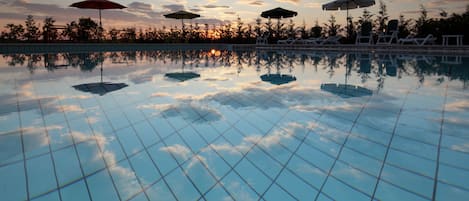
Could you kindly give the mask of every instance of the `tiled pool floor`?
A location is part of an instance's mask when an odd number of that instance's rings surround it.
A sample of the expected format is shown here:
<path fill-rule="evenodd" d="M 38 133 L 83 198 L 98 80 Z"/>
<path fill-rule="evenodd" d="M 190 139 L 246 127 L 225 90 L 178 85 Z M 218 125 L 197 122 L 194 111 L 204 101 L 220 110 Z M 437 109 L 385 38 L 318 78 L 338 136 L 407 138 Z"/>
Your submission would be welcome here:
<path fill-rule="evenodd" d="M 42 55 L 5 55 L 0 60 L 0 200 L 275 200 L 466 200 L 469 196 L 469 130 L 468 57 L 455 57 L 450 63 L 445 57 L 332 53 L 214 52 L 193 51 L 181 52 L 120 52 Z M 104 59 L 102 80 L 109 85 L 100 84 L 100 65 Z M 164 76 L 170 73 L 187 73 L 179 77 Z M 81 88 L 72 86 L 99 83 Z M 188 75 L 189 71 L 200 76 Z"/>

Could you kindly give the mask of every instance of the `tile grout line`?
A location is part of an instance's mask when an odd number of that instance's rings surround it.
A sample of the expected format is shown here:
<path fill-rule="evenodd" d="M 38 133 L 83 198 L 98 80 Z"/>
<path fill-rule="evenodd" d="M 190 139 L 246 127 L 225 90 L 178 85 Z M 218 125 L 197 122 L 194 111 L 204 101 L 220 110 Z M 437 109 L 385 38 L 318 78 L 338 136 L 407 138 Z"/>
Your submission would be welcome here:
<path fill-rule="evenodd" d="M 344 141 L 340 147 L 340 148 L 334 161 L 330 168 L 329 168 L 326 179 L 323 182 L 320 188 L 319 192 L 316 196 L 314 200 L 317 201 L 319 197 L 320 194 L 322 193 L 323 189 L 327 182 L 329 177 L 332 175 L 333 167 L 334 169 L 335 165 L 339 159 L 340 156 L 342 151 L 346 144 L 349 138 L 352 134 L 352 131 L 356 124 L 362 113 L 365 109 L 368 103 L 372 98 L 374 96 L 369 96 L 366 102 L 366 103 L 363 104 L 360 111 L 353 122 L 353 124 L 347 133 L 347 135 L 344 140 Z"/>
<path fill-rule="evenodd" d="M 447 100 L 448 90 L 448 83 L 445 88 L 445 96 L 443 104 L 443 107 L 441 115 L 440 134 L 438 141 L 437 152 L 436 160 L 436 164 L 434 180 L 432 196 L 432 201 L 436 201 L 438 183 L 439 169 L 440 164 L 441 144 L 443 136 L 443 129 L 445 116 L 445 112 Z"/>
<path fill-rule="evenodd" d="M 405 105 L 408 97 L 411 91 L 410 89 L 406 92 L 405 98 L 401 106 L 400 113 L 399 111 L 398 116 L 395 122 L 395 123 L 392 134 L 387 147 L 379 173 L 375 185 L 372 195 L 371 200 L 374 200 L 375 198 L 379 183 L 380 182 L 383 171 L 386 164 L 386 160 L 388 156 L 393 140 L 398 123 L 400 118 L 400 114 L 402 113 L 404 105 Z"/>
<path fill-rule="evenodd" d="M 17 107 L 19 123 L 21 139 L 21 145 L 23 161 L 23 168 L 25 177 L 26 191 L 26 196 L 27 200 L 30 200 L 29 183 L 28 175 L 27 171 L 27 167 L 25 151 L 24 138 L 24 133 L 22 123 L 20 106 L 19 102 L 19 98 L 18 85 L 16 78 L 14 84 L 15 82 L 16 96 L 16 107 Z"/>

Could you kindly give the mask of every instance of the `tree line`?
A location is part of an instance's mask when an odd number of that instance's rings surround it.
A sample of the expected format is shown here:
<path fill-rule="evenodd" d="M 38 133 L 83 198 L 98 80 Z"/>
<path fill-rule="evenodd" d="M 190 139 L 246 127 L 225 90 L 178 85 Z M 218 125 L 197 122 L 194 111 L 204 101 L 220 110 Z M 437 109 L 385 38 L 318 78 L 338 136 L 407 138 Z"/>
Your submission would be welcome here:
<path fill-rule="evenodd" d="M 274 43 L 278 40 L 290 37 L 302 38 L 317 37 L 324 37 L 338 35 L 344 36 L 342 43 L 353 43 L 362 23 L 372 21 L 374 33 L 382 33 L 386 28 L 387 23 L 390 19 L 385 2 L 380 1 L 378 13 L 374 14 L 364 8 L 362 15 L 356 18 L 348 17 L 346 26 L 338 24 L 334 15 L 330 16 L 326 23 L 320 24 L 316 21 L 313 27 L 307 28 L 305 23 L 298 25 L 294 23 L 292 19 L 284 20 L 280 23 L 275 20 L 257 18 L 254 24 L 244 23 L 240 17 L 231 23 L 223 24 L 201 24 L 197 23 L 186 26 L 182 29 L 175 26 L 156 28 L 139 29 L 132 27 L 121 29 L 112 28 L 108 30 L 99 27 L 98 23 L 90 18 L 80 18 L 65 25 L 57 25 L 55 20 L 51 17 L 45 17 L 41 28 L 32 15 L 28 15 L 24 24 L 16 24 L 10 23 L 4 26 L 5 30 L 0 33 L 0 42 L 118 42 L 173 43 L 187 42 L 194 43 L 255 43 L 257 37 L 268 34 L 270 43 Z M 421 6 L 419 18 L 415 19 L 406 19 L 403 14 L 399 16 L 399 38 L 405 37 L 411 34 L 423 37 L 431 33 L 438 38 L 445 34 L 459 34 L 464 35 L 464 43 L 467 44 L 469 40 L 469 4 L 463 14 L 449 14 L 443 10 L 439 13 L 439 17 L 433 18 L 428 17 L 428 12 L 425 7 Z"/>

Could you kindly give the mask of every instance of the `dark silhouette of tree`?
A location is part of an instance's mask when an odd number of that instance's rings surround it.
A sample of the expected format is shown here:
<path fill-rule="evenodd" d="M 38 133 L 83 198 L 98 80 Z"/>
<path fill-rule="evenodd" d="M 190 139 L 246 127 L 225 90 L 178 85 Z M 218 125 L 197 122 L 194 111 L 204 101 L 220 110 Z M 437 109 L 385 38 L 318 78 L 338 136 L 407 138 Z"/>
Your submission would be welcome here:
<path fill-rule="evenodd" d="M 98 24 L 90 18 L 80 18 L 78 23 L 79 27 L 78 26 L 79 39 L 82 41 L 88 41 L 94 39 L 98 39 L 99 35 L 98 34 Z"/>
<path fill-rule="evenodd" d="M 20 25 L 16 25 L 11 23 L 5 26 L 6 29 L 8 29 L 8 32 L 4 32 L 4 36 L 1 38 L 4 38 L 8 40 L 13 41 L 22 40 L 23 34 L 24 36 L 24 30 L 25 32 L 23 25 L 19 24 Z"/>
<path fill-rule="evenodd" d="M 317 38 L 323 36 L 322 28 L 319 24 L 317 20 L 316 19 L 315 26 L 314 25 L 311 29 L 311 37 Z"/>
<path fill-rule="evenodd" d="M 386 4 L 382 1 L 380 1 L 379 4 L 379 9 L 378 14 L 376 17 L 376 24 L 375 22 L 376 28 L 376 32 L 379 33 L 384 32 L 386 28 L 389 17 L 387 13 L 387 8 Z"/>
<path fill-rule="evenodd" d="M 55 21 L 52 17 L 46 17 L 44 20 L 44 24 L 42 28 L 43 30 L 43 37 L 44 41 L 54 41 L 58 39 L 58 33 L 56 29 L 54 29 L 54 25 Z"/>
<path fill-rule="evenodd" d="M 410 19 L 405 19 L 405 17 L 401 14 L 399 17 L 398 33 L 398 37 L 401 38 L 403 38 L 411 34 L 411 26 L 412 20 Z"/>
<path fill-rule="evenodd" d="M 334 15 L 331 15 L 331 16 L 327 23 L 324 24 L 325 30 L 325 35 L 330 36 L 335 36 L 341 31 L 341 27 L 340 25 L 336 23 L 336 19 L 335 19 Z"/>
<path fill-rule="evenodd" d="M 26 29 L 24 35 L 26 39 L 26 40 L 31 41 L 36 41 L 38 40 L 40 35 L 39 28 L 37 27 L 32 15 L 28 15 L 26 21 L 25 20 Z"/>

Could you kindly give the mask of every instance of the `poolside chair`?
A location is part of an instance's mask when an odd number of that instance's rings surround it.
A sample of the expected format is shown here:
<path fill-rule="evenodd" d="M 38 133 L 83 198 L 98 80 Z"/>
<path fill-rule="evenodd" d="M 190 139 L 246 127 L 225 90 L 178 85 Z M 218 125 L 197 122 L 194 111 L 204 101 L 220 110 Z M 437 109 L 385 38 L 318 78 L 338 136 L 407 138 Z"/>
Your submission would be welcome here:
<path fill-rule="evenodd" d="M 309 37 L 311 38 L 303 39 L 296 41 L 297 43 L 306 44 L 311 44 L 316 45 L 320 44 L 323 40 L 326 40 L 322 37 L 318 37 L 316 38 L 314 37 Z"/>
<path fill-rule="evenodd" d="M 326 44 L 340 44 L 339 40 L 341 39 L 341 36 L 337 36 L 337 35 L 335 36 L 330 36 L 324 39 L 325 38 L 318 39 L 319 44 L 323 45 Z"/>
<path fill-rule="evenodd" d="M 294 38 L 289 37 L 289 38 L 281 40 L 279 40 L 278 39 L 277 44 L 291 44 L 295 43 L 295 41 L 299 40 Z"/>
<path fill-rule="evenodd" d="M 361 26 L 361 28 L 357 35 L 356 40 L 356 44 L 371 44 L 373 43 L 372 30 L 372 26 L 371 22 L 364 22 Z M 366 42 L 362 41 L 365 40 Z"/>
<path fill-rule="evenodd" d="M 391 44 L 394 40 L 397 44 L 398 40 L 398 20 L 394 19 L 389 21 L 386 29 L 385 32 L 382 33 L 378 35 L 378 39 L 376 44 Z"/>
<path fill-rule="evenodd" d="M 415 37 L 411 35 L 410 35 L 405 38 L 402 38 L 398 40 L 399 44 L 411 43 L 416 45 L 420 45 L 421 46 L 427 44 L 434 44 L 436 40 L 436 39 L 432 34 L 428 34 L 427 36 L 423 38 Z"/>

